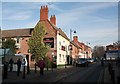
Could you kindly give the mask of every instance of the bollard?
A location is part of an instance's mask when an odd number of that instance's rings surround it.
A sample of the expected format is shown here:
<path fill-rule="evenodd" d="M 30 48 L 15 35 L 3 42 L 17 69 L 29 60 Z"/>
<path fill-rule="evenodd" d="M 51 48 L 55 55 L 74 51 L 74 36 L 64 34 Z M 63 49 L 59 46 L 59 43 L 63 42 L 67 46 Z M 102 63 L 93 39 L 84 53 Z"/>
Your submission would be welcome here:
<path fill-rule="evenodd" d="M 23 79 L 25 79 L 25 66 L 23 66 Z"/>
<path fill-rule="evenodd" d="M 11 73 L 13 68 L 11 64 L 10 66 L 10 71 Z"/>
<path fill-rule="evenodd" d="M 88 62 L 87 60 L 86 65 L 88 68 Z"/>
<path fill-rule="evenodd" d="M 109 73 L 110 75 L 112 72 L 112 65 L 109 63 L 108 67 Z"/>
<path fill-rule="evenodd" d="M 120 84 L 120 76 L 118 76 L 117 79 L 117 84 Z"/>
<path fill-rule="evenodd" d="M 3 79 L 7 79 L 8 75 L 8 67 L 6 62 L 3 67 L 4 67 L 3 71 L 4 69 L 3 75 Z"/>
<path fill-rule="evenodd" d="M 48 64 L 47 66 L 47 72 L 48 70 Z"/>
<path fill-rule="evenodd" d="M 115 70 L 113 70 L 112 69 L 111 74 L 112 83 L 115 84 Z"/>
<path fill-rule="evenodd" d="M 53 63 L 51 61 L 51 69 L 53 72 Z"/>
<path fill-rule="evenodd" d="M 47 72 L 48 70 L 48 60 L 47 62 Z"/>
<path fill-rule="evenodd" d="M 68 68 L 66 66 L 66 62 L 65 64 L 65 68 Z"/>
<path fill-rule="evenodd" d="M 36 68 L 37 64 L 35 62 L 35 74 L 36 72 Z"/>
<path fill-rule="evenodd" d="M 27 66 L 27 74 L 31 73 L 30 72 L 30 69 L 28 64 Z"/>

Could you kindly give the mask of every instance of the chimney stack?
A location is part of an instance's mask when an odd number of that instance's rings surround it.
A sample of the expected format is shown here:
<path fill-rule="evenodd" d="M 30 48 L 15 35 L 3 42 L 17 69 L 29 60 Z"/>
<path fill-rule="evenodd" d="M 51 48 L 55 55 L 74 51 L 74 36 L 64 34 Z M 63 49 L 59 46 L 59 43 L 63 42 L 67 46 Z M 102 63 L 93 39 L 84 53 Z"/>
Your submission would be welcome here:
<path fill-rule="evenodd" d="M 45 6 L 41 6 L 40 13 L 40 20 L 47 20 L 48 18 L 48 9 L 47 5 Z"/>
<path fill-rule="evenodd" d="M 56 19 L 55 15 L 51 15 L 50 20 L 50 22 L 54 24 L 55 26 L 56 24 Z"/>
<path fill-rule="evenodd" d="M 74 36 L 73 39 L 74 42 L 77 42 L 78 40 L 78 36 Z"/>

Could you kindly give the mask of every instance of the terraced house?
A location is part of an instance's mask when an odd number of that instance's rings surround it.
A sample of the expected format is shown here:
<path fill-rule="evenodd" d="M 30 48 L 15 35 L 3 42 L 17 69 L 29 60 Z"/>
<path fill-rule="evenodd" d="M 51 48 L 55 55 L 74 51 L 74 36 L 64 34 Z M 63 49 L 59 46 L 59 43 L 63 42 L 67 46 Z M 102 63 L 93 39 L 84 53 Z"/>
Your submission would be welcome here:
<path fill-rule="evenodd" d="M 61 29 L 57 27 L 56 22 L 56 17 L 55 15 L 51 15 L 50 20 L 48 18 L 48 13 L 49 11 L 47 6 L 41 6 L 40 13 L 40 21 L 39 19 L 38 23 L 41 22 L 45 24 L 46 28 L 47 29 L 45 29 L 47 33 L 46 34 L 44 37 L 43 41 L 48 44 L 51 45 L 50 52 L 47 53 L 47 55 L 49 58 L 50 59 L 55 59 L 54 62 L 57 65 L 64 65 L 65 63 L 68 64 L 72 64 L 73 60 L 74 59 L 78 56 L 81 51 L 82 53 L 82 47 L 76 44 L 74 41 L 70 42 L 70 40 L 67 36 Z M 26 55 L 28 60 L 29 60 L 29 64 L 31 67 L 34 63 L 34 59 L 33 59 L 31 54 L 27 51 L 29 50 L 28 41 L 31 36 L 31 34 L 34 28 L 23 28 L 23 29 L 7 30 L 2 30 L 2 39 L 12 38 L 12 39 L 16 40 L 17 50 L 16 54 L 17 53 L 20 54 L 24 54 Z"/>

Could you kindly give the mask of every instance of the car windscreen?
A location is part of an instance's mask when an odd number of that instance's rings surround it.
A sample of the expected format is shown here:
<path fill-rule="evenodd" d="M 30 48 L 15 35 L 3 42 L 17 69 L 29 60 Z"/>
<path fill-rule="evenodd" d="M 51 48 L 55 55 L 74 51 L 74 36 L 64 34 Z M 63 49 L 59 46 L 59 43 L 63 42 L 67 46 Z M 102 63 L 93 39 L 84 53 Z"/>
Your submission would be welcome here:
<path fill-rule="evenodd" d="M 85 59 L 84 58 L 81 58 L 77 59 L 77 61 L 85 61 Z"/>

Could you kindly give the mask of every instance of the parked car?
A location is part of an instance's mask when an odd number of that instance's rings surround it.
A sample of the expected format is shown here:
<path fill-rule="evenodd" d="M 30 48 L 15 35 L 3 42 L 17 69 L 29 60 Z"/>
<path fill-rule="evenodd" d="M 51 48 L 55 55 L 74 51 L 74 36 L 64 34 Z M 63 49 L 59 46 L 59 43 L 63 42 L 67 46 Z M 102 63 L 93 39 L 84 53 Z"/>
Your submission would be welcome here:
<path fill-rule="evenodd" d="M 98 61 L 97 60 L 97 58 L 93 58 L 94 62 Z"/>
<path fill-rule="evenodd" d="M 92 58 L 88 58 L 88 62 L 90 63 L 94 62 L 94 59 Z"/>
<path fill-rule="evenodd" d="M 76 68 L 78 65 L 82 65 L 86 66 L 87 62 L 87 59 L 85 58 L 77 58 L 76 61 Z"/>

